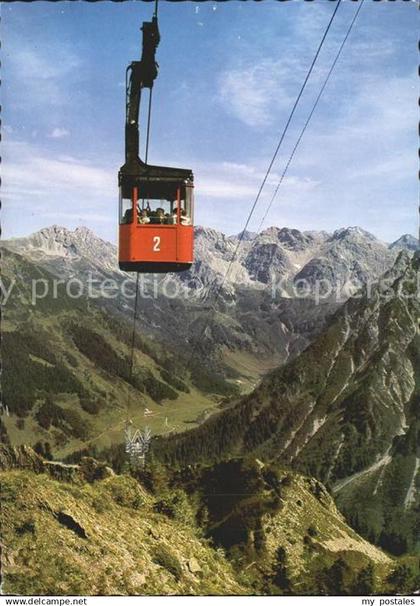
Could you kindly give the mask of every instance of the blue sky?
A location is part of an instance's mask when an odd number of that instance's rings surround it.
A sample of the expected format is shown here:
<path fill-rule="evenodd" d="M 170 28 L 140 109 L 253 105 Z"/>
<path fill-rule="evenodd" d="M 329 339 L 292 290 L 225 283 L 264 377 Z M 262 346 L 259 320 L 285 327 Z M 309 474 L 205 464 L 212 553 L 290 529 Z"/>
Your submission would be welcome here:
<path fill-rule="evenodd" d="M 73 228 L 84 224 L 109 241 L 117 240 L 117 172 L 124 158 L 125 67 L 140 55 L 140 22 L 151 17 L 152 5 L 145 2 L 61 2 L 4 3 L 2 7 L 3 109 L 3 237 L 24 235 L 54 223 Z M 278 2 L 274 0 L 258 2 L 233 0 L 225 3 L 160 2 L 159 15 L 161 42 L 156 55 L 161 68 L 154 89 L 152 125 L 149 162 L 193 168 L 196 181 L 196 222 L 232 234 L 241 230 L 301 84 L 334 7 L 328 0 Z M 272 225 L 332 231 L 343 226 L 358 225 L 390 242 L 404 233 L 417 234 L 417 55 L 418 9 L 412 1 L 378 2 L 366 0 L 356 25 L 263 227 Z M 302 125 L 356 8 L 354 1 L 343 1 L 250 227 L 257 227 Z"/>

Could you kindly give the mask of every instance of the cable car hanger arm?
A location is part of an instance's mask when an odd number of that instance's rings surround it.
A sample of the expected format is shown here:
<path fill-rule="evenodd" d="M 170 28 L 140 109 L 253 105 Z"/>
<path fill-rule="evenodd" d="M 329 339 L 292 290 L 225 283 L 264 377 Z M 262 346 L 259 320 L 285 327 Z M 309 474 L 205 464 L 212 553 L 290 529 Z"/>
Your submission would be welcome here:
<path fill-rule="evenodd" d="M 143 88 L 147 88 L 152 89 L 154 81 L 158 74 L 158 65 L 155 58 L 156 50 L 160 40 L 158 25 L 156 16 L 154 16 L 150 22 L 144 22 L 141 29 L 143 33 L 143 44 L 141 60 L 132 62 L 126 72 L 126 110 L 125 155 L 126 163 L 138 163 L 139 159 L 139 112 L 140 108 L 141 92 Z"/>
<path fill-rule="evenodd" d="M 161 180 L 193 180 L 192 171 L 188 169 L 154 166 L 142 161 L 139 156 L 140 144 L 140 128 L 139 121 L 140 113 L 141 93 L 144 88 L 149 88 L 151 94 L 154 82 L 158 74 L 158 66 L 155 57 L 160 38 L 156 13 L 151 20 L 143 22 L 142 28 L 143 36 L 141 61 L 132 61 L 126 71 L 126 112 L 125 135 L 125 164 L 121 167 L 119 175 L 119 184 L 124 186 L 124 191 L 134 186 L 139 178 L 144 177 Z"/>

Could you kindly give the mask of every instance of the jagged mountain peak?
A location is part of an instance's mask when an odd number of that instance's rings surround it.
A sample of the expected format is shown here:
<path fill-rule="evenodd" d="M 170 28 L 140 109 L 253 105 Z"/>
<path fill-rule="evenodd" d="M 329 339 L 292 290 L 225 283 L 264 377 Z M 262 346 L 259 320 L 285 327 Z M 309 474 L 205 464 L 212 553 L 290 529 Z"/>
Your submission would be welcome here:
<path fill-rule="evenodd" d="M 78 271 L 90 271 L 94 268 L 100 272 L 111 273 L 119 272 L 117 262 L 116 246 L 102 239 L 87 227 L 81 226 L 73 230 L 59 225 L 51 225 L 31 234 L 27 237 L 15 238 L 3 241 L 3 246 L 12 251 L 26 256 L 33 261 L 44 264 L 53 273 L 61 277 L 73 275 L 75 267 L 74 263 L 78 264 Z"/>
<path fill-rule="evenodd" d="M 40 235 L 41 236 L 46 238 L 50 237 L 61 238 L 76 237 L 79 235 L 88 236 L 92 238 L 97 239 L 98 237 L 91 229 L 85 226 L 81 226 L 77 227 L 73 230 L 61 225 L 55 224 L 43 228 L 29 235 L 28 238 L 32 238 Z"/>
<path fill-rule="evenodd" d="M 326 232 L 308 231 L 303 232 L 295 228 L 291 228 L 286 226 L 282 227 L 271 226 L 258 234 L 253 238 L 253 242 L 265 241 L 264 242 L 270 241 L 279 245 L 286 250 L 293 252 L 303 251 L 309 247 L 323 242 L 331 235 Z"/>
<path fill-rule="evenodd" d="M 115 248 L 112 244 L 103 240 L 90 229 L 84 226 L 80 226 L 73 230 L 66 227 L 55 224 L 50 226 L 43 228 L 38 231 L 33 233 L 26 237 L 14 238 L 5 241 L 6 246 L 14 248 L 18 245 L 23 246 L 25 250 L 33 249 L 37 249 L 56 254 L 65 253 L 69 253 L 77 254 L 77 252 L 86 253 L 87 249 L 103 248 L 104 246 L 108 248 Z M 80 252 L 77 248 L 81 248 Z"/>
<path fill-rule="evenodd" d="M 400 250 L 417 251 L 419 248 L 419 240 L 410 234 L 404 234 L 398 239 L 389 245 L 390 250 Z"/>
<path fill-rule="evenodd" d="M 296 229 L 284 227 L 279 230 L 278 236 L 279 242 L 286 248 L 290 250 L 301 250 L 312 244 L 313 238 Z"/>
<path fill-rule="evenodd" d="M 233 250 L 234 243 L 231 238 L 228 237 L 223 233 L 212 228 L 200 226 L 195 227 L 196 247 L 197 251 L 203 251 L 204 255 L 209 251 L 225 254 L 231 250 Z"/>
<path fill-rule="evenodd" d="M 374 235 L 367 231 L 357 226 L 352 226 L 348 227 L 345 227 L 335 230 L 331 237 L 332 240 L 346 240 L 350 239 L 355 240 L 365 239 L 376 242 L 380 242 Z"/>
<path fill-rule="evenodd" d="M 278 239 L 279 231 L 280 233 L 281 228 L 274 226 L 270 226 L 259 233 L 257 236 L 259 239 L 264 238 L 268 238 L 276 240 Z"/>
<path fill-rule="evenodd" d="M 213 228 L 204 226 L 197 225 L 196 227 L 195 225 L 195 235 L 198 237 L 218 237 L 223 234 L 219 231 Z"/>
<path fill-rule="evenodd" d="M 254 240 L 257 236 L 257 232 L 247 231 L 249 230 L 244 230 L 236 234 L 233 235 L 229 237 L 234 240 L 238 240 L 240 239 L 245 242 L 246 241 L 250 241 Z"/>
<path fill-rule="evenodd" d="M 312 238 L 315 240 L 324 241 L 331 237 L 331 233 L 328 232 L 324 230 L 304 230 L 306 231 L 302 232 L 303 234 Z"/>
<path fill-rule="evenodd" d="M 28 237 L 36 236 L 37 234 L 41 234 L 45 236 L 54 235 L 59 235 L 70 234 L 71 230 L 66 227 L 57 224 L 53 224 L 53 225 L 45 227 L 41 229 L 36 232 L 34 232 Z"/>
<path fill-rule="evenodd" d="M 91 239 L 96 240 L 100 239 L 91 229 L 85 226 L 78 226 L 72 233 L 85 239 Z"/>

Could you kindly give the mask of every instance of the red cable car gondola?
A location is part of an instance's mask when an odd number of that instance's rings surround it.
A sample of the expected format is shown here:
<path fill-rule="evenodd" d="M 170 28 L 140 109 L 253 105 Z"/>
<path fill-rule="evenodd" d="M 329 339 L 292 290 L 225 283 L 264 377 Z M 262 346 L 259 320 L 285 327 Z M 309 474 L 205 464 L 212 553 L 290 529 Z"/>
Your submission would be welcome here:
<path fill-rule="evenodd" d="M 155 52 L 160 39 L 156 15 L 151 22 L 144 22 L 142 27 L 143 35 L 143 48 L 141 61 L 132 62 L 127 71 L 125 145 L 125 163 L 119 171 L 120 202 L 119 207 L 119 266 L 122 271 L 129 271 L 155 273 L 181 271 L 189 269 L 193 261 L 193 243 L 194 239 L 193 216 L 193 174 L 191 170 L 185 169 L 147 165 L 147 151 L 145 163 L 139 159 L 139 128 L 138 121 L 142 88 L 152 89 L 154 80 L 157 76 L 157 65 L 155 61 Z"/>

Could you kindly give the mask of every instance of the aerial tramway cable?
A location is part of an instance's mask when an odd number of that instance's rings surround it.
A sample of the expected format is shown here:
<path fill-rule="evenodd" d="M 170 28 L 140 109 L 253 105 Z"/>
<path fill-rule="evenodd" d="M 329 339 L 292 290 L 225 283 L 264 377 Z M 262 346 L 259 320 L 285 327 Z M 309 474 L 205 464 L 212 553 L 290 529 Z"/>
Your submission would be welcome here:
<path fill-rule="evenodd" d="M 342 0 L 338 0 L 332 15 L 329 21 L 316 52 L 310 66 L 293 106 L 282 132 L 280 138 L 263 179 L 249 213 L 243 229 L 240 235 L 224 277 L 216 293 L 216 299 L 221 291 L 230 271 L 237 254 L 245 233 L 258 203 L 261 195 L 276 159 L 295 112 L 308 82 L 332 24 L 339 8 Z"/>
<path fill-rule="evenodd" d="M 137 310 L 138 306 L 139 282 L 140 273 L 136 271 L 135 292 L 135 298 L 133 314 L 132 336 L 131 341 L 130 363 L 129 368 L 129 382 L 131 382 L 133 373 L 134 360 L 135 338 L 136 328 Z M 151 118 L 152 96 L 152 90 L 151 88 L 149 96 L 148 116 L 147 125 L 146 139 L 145 156 L 145 161 L 147 164 L 148 157 L 149 145 L 149 141 Z M 130 402 L 130 391 L 128 391 L 127 406 L 127 417 L 128 415 L 128 410 Z"/>
<path fill-rule="evenodd" d="M 216 311 L 215 305 L 218 299 L 235 260 L 244 237 L 247 228 L 258 204 L 261 195 L 279 152 L 279 151 L 301 98 L 314 68 L 316 62 L 329 32 L 342 0 L 338 0 L 317 49 L 299 92 L 296 98 L 279 140 L 265 174 L 249 213 L 244 226 L 239 236 L 237 244 L 234 250 L 223 278 L 215 293 L 212 306 L 213 316 Z M 196 342 L 200 343 L 210 322 L 206 322 Z M 190 359 L 191 363 L 197 348 L 197 344 L 193 349 Z M 211 292 L 211 288 L 209 288 L 205 301 L 209 299 Z"/>
<path fill-rule="evenodd" d="M 135 297 L 133 313 L 132 331 L 131 340 L 129 369 L 127 391 L 126 414 L 126 433 L 131 423 L 130 416 L 131 393 L 130 386 L 132 382 L 134 365 L 134 355 L 135 347 L 136 327 L 137 313 L 139 297 L 139 285 L 140 273 L 136 271 L 135 290 Z M 152 102 L 152 97 L 153 87 L 151 87 L 149 95 L 148 110 L 146 135 L 145 152 L 145 162 L 147 165 L 148 159 L 151 124 Z M 158 0 L 155 0 L 154 17 L 157 18 L 158 8 Z"/>
<path fill-rule="evenodd" d="M 296 142 L 290 155 L 269 203 L 257 229 L 257 233 L 259 233 L 275 199 L 292 161 L 296 152 L 316 109 L 326 87 L 340 57 L 343 49 L 357 19 L 364 2 L 364 0 L 360 0 L 358 7 L 348 28 L 345 36 L 339 48 L 335 58 L 330 68 L 308 116 Z"/>

